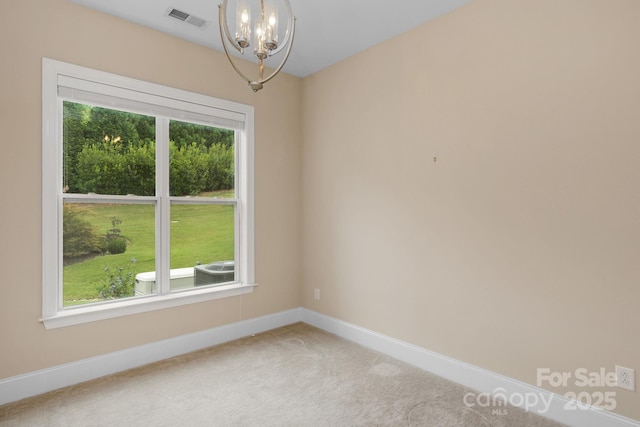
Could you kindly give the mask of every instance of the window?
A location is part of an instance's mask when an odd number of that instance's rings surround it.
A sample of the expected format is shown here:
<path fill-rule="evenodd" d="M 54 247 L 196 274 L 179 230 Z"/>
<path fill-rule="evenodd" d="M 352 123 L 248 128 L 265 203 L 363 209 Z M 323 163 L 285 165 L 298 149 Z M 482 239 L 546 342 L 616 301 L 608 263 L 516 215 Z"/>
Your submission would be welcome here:
<path fill-rule="evenodd" d="M 253 111 L 252 107 L 51 60 L 43 59 L 43 321 L 48 329 L 251 292 L 254 284 L 253 227 Z"/>

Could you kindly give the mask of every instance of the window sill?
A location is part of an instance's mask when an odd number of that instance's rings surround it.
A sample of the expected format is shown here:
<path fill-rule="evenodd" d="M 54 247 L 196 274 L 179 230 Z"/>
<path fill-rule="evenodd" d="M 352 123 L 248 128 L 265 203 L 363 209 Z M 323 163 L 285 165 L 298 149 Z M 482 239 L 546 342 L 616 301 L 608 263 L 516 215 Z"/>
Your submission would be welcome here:
<path fill-rule="evenodd" d="M 178 292 L 165 295 L 157 295 L 127 299 L 103 304 L 67 308 L 59 312 L 54 316 L 41 319 L 46 329 L 52 329 L 59 328 L 108 319 L 195 303 L 247 294 L 252 292 L 256 284 L 232 284 L 185 292 Z"/>

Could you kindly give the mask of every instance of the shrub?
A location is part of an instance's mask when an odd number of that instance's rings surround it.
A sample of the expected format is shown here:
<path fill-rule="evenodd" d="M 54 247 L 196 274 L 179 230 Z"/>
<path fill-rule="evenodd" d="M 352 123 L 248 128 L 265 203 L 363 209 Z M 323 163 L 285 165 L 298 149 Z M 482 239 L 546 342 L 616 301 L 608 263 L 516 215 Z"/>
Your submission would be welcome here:
<path fill-rule="evenodd" d="M 137 146 L 130 146 L 124 155 L 122 160 L 126 174 L 121 179 L 120 185 L 122 194 L 151 195 L 155 195 L 155 142 L 149 141 Z"/>
<path fill-rule="evenodd" d="M 121 184 L 122 177 L 127 177 L 122 159 L 122 147 L 118 146 L 111 146 L 108 144 L 96 144 L 89 146 L 85 146 L 78 155 L 77 160 L 77 169 L 76 171 L 78 180 L 77 185 L 81 193 L 87 193 L 92 192 L 100 194 L 127 194 L 122 191 Z"/>
<path fill-rule="evenodd" d="M 138 146 L 125 147 L 108 143 L 99 143 L 84 146 L 77 157 L 76 173 L 78 180 L 76 185 L 81 193 L 94 192 L 100 194 L 113 194 L 122 195 L 126 194 L 151 195 L 155 194 L 155 142 L 146 142 Z"/>
<path fill-rule="evenodd" d="M 100 234 L 99 230 L 95 227 L 86 219 L 82 217 L 82 210 L 78 207 L 65 203 L 63 207 L 63 258 L 70 258 L 104 252 L 104 239 Z"/>
<path fill-rule="evenodd" d="M 175 196 L 194 195 L 206 190 L 207 178 L 209 173 L 208 166 L 207 148 L 199 146 L 195 143 L 178 148 L 172 141 L 170 144 L 170 194 Z"/>
<path fill-rule="evenodd" d="M 127 194 L 148 195 L 155 195 L 155 155 L 156 149 L 154 141 L 144 141 L 137 145 L 114 145 L 108 141 L 85 145 L 77 155 L 75 170 L 76 182 L 71 185 L 81 193 L 90 193 L 123 195 Z M 213 191 L 231 189 L 234 185 L 234 147 L 220 143 L 213 144 L 209 147 L 195 143 L 179 145 L 170 140 L 170 194 L 176 196 L 195 195 L 204 191 Z"/>
<path fill-rule="evenodd" d="M 105 283 L 97 289 L 102 299 L 113 299 L 134 296 L 135 290 L 135 274 L 130 267 L 126 272 L 124 267 L 117 267 L 112 269 L 109 267 L 105 267 L 104 270 L 107 276 Z M 135 258 L 131 260 L 131 264 L 137 263 Z"/>
<path fill-rule="evenodd" d="M 106 246 L 107 251 L 112 255 L 124 253 L 126 251 L 127 243 L 124 238 L 115 238 L 107 241 Z"/>
<path fill-rule="evenodd" d="M 227 146 L 220 144 L 214 144 L 209 149 L 208 157 L 209 169 L 207 183 L 207 190 L 213 191 L 230 189 L 234 187 L 234 150 L 233 146 Z"/>

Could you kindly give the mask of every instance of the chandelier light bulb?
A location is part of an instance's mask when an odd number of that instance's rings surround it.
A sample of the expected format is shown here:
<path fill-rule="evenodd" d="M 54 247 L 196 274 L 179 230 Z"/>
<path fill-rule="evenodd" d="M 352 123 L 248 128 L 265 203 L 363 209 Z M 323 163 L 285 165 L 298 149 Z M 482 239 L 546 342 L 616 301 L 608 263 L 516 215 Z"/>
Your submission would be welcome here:
<path fill-rule="evenodd" d="M 255 46 L 254 53 L 259 60 L 264 60 L 268 56 L 266 52 L 265 30 L 265 26 L 264 21 L 261 21 L 256 24 L 255 33 L 256 37 L 255 38 Z"/>
<path fill-rule="evenodd" d="M 251 18 L 251 11 L 249 6 L 243 2 L 239 1 L 237 5 L 235 40 L 238 46 L 242 49 L 247 48 L 250 44 L 251 30 L 251 26 L 250 22 Z"/>
<path fill-rule="evenodd" d="M 278 32 L 276 12 L 272 11 L 269 16 L 268 22 L 266 30 L 266 35 L 265 46 L 270 52 L 277 48 L 278 44 L 277 42 L 278 36 Z"/>

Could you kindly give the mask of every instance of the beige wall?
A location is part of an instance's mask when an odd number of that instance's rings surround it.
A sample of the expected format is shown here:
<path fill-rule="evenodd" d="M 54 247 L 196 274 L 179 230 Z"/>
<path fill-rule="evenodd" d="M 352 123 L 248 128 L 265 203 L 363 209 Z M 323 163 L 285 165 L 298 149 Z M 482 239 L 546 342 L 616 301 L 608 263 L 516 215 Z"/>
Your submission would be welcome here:
<path fill-rule="evenodd" d="M 578 368 L 613 370 L 614 363 L 640 370 L 640 186 L 640 2 L 633 0 L 476 0 L 454 12 L 305 79 L 303 98 L 303 134 L 304 306 L 326 314 L 535 385 L 537 368 L 574 372 Z M 618 413 L 640 419 L 640 394 L 617 389 Z M 313 300 L 313 288 L 321 289 L 321 301 Z"/>
<path fill-rule="evenodd" d="M 235 74 L 222 54 L 62 0 L 22 0 L 10 4 L 0 16 L 0 121 L 2 130 L 0 164 L 1 197 L 3 201 L 0 217 L 0 254 L 2 276 L 0 283 L 0 379 L 121 349 L 300 306 L 301 257 L 300 252 L 301 201 L 300 196 L 301 80 L 287 75 L 278 76 L 260 93 L 254 95 Z M 41 314 L 41 57 L 46 57 L 256 106 L 256 279 L 260 285 L 253 294 L 54 330 L 46 330 L 38 320 Z"/>

